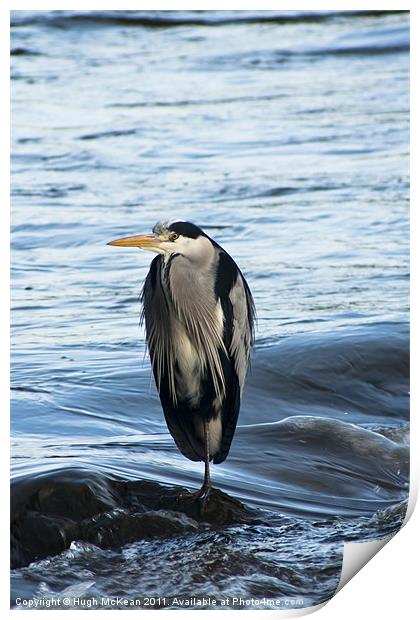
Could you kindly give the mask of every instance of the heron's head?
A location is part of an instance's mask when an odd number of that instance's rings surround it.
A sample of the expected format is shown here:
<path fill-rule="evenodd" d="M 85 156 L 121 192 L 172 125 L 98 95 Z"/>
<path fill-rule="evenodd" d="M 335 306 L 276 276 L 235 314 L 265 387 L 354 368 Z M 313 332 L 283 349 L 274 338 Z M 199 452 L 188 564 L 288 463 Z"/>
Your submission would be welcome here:
<path fill-rule="evenodd" d="M 109 245 L 124 247 L 136 247 L 165 255 L 180 254 L 192 260 L 199 259 L 206 259 L 213 250 L 213 246 L 210 240 L 199 227 L 189 222 L 180 221 L 157 223 L 153 229 L 153 233 L 122 238 L 109 242 Z"/>

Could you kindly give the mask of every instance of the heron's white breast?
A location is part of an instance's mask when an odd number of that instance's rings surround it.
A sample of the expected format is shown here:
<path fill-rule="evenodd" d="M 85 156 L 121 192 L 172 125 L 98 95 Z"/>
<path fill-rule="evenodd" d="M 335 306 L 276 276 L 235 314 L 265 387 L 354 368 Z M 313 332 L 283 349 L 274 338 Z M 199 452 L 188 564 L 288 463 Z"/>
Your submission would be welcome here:
<path fill-rule="evenodd" d="M 208 366 L 213 363 L 213 360 L 207 358 L 206 350 L 193 340 L 188 333 L 188 329 L 182 320 L 177 320 L 173 335 L 174 352 L 178 363 L 179 371 L 177 378 L 177 391 L 182 398 L 188 398 L 192 405 L 197 405 L 201 395 L 201 383 L 204 373 L 208 371 Z M 218 333 L 223 337 L 224 321 L 222 308 L 219 301 L 214 308 L 213 319 Z M 215 407 L 220 404 L 215 402 Z M 202 325 L 204 330 L 206 325 Z"/>
<path fill-rule="evenodd" d="M 198 404 L 201 396 L 201 383 L 203 372 L 202 361 L 199 353 L 188 336 L 184 327 L 180 324 L 178 324 L 173 335 L 174 337 L 174 350 L 179 370 L 176 374 L 176 388 L 178 395 L 182 400 L 187 399 L 193 407 Z"/>

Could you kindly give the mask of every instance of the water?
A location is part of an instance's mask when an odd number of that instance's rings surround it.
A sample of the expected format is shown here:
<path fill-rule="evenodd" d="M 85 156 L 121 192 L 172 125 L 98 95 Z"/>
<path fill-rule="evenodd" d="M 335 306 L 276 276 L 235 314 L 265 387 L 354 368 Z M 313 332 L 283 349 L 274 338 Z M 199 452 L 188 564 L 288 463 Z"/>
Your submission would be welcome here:
<path fill-rule="evenodd" d="M 396 12 L 39 12 L 17 11 L 12 15 L 12 358 L 12 468 L 17 542 L 11 597 L 91 596 L 166 596 L 158 605 L 172 607 L 174 595 L 266 597 L 303 607 L 332 597 L 340 576 L 343 541 L 375 539 L 398 530 L 404 517 L 408 483 L 408 14 Z M 116 237 L 150 231 L 155 221 L 176 216 L 199 224 L 234 256 L 252 288 L 258 315 L 257 342 L 234 442 L 228 460 L 212 469 L 214 484 L 226 494 L 215 497 L 215 512 L 205 520 L 174 501 L 173 486 L 199 487 L 203 465 L 182 458 L 168 434 L 150 373 L 139 317 L 138 295 L 152 256 L 108 247 L 106 242 Z M 221 519 L 230 497 L 243 502 Z"/>

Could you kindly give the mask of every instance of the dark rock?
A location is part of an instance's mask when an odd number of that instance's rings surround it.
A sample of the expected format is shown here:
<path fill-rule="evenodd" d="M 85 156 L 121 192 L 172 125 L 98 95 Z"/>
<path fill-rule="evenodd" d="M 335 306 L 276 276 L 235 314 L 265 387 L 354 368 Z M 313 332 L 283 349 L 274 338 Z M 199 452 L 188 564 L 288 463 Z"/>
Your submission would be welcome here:
<path fill-rule="evenodd" d="M 21 478 L 12 484 L 11 499 L 12 546 L 11 557 L 12 568 L 22 567 L 34 560 L 57 554 L 68 548 L 74 539 L 92 543 L 103 548 L 119 547 L 128 543 L 152 537 L 167 537 L 209 526 L 218 527 L 228 524 L 250 522 L 256 518 L 256 513 L 247 508 L 237 500 L 216 489 L 212 489 L 205 503 L 187 490 L 177 487 L 166 487 L 149 481 L 126 481 L 75 468 L 69 468 L 43 474 L 39 476 Z"/>
<path fill-rule="evenodd" d="M 12 568 L 24 566 L 34 560 L 43 558 L 50 555 L 55 555 L 65 550 L 69 545 L 72 540 L 78 539 L 79 535 L 79 527 L 75 522 L 69 519 L 61 518 L 57 518 L 32 511 L 28 511 L 20 521 L 15 521 L 12 525 L 12 543 L 11 560 Z"/>
<path fill-rule="evenodd" d="M 31 509 L 44 514 L 81 519 L 106 511 L 118 506 L 119 500 L 119 495 L 112 487 L 112 481 L 99 474 L 73 468 L 49 472 L 33 478 L 27 477 L 18 480 L 12 484 L 11 506 L 12 518 L 23 510 Z"/>
<path fill-rule="evenodd" d="M 165 487 L 156 483 L 144 481 L 135 481 L 126 483 L 126 500 L 130 506 L 141 508 L 146 507 L 155 510 L 163 509 L 179 511 L 200 522 L 206 522 L 216 527 L 236 523 L 245 522 L 255 517 L 255 512 L 246 507 L 242 503 L 219 490 L 212 488 L 206 502 L 196 497 L 186 489 L 178 487 Z"/>
<path fill-rule="evenodd" d="M 81 538 L 103 548 L 119 547 L 134 541 L 152 537 L 166 537 L 189 531 L 197 531 L 198 523 L 181 513 L 161 510 L 142 513 L 132 513 L 122 510 L 117 510 L 110 513 L 105 513 L 82 523 L 81 528 Z"/>
<path fill-rule="evenodd" d="M 177 497 L 177 508 L 188 515 L 198 520 L 207 522 L 213 526 L 218 527 L 235 523 L 240 523 L 247 522 L 251 519 L 255 518 L 255 512 L 245 507 L 242 503 L 223 492 L 217 489 L 211 489 L 210 493 L 205 503 L 199 498 L 189 497 L 183 493 Z"/>

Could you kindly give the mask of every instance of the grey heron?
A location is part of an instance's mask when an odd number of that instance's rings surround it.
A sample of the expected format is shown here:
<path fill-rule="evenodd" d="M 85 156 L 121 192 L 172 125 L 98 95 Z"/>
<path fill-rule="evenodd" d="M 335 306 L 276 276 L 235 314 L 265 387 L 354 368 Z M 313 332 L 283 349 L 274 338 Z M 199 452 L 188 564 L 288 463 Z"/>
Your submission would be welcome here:
<path fill-rule="evenodd" d="M 146 337 L 156 384 L 168 428 L 182 454 L 193 461 L 205 461 L 204 481 L 200 490 L 191 494 L 206 501 L 210 491 L 210 462 L 217 464 L 223 462 L 228 454 L 237 423 L 242 393 L 254 338 L 255 308 L 249 286 L 235 262 L 227 252 L 196 225 L 183 221 L 157 223 L 152 234 L 127 237 L 111 241 L 109 245 L 124 247 L 135 247 L 159 253 L 152 262 L 142 290 L 142 319 L 145 323 Z"/>

